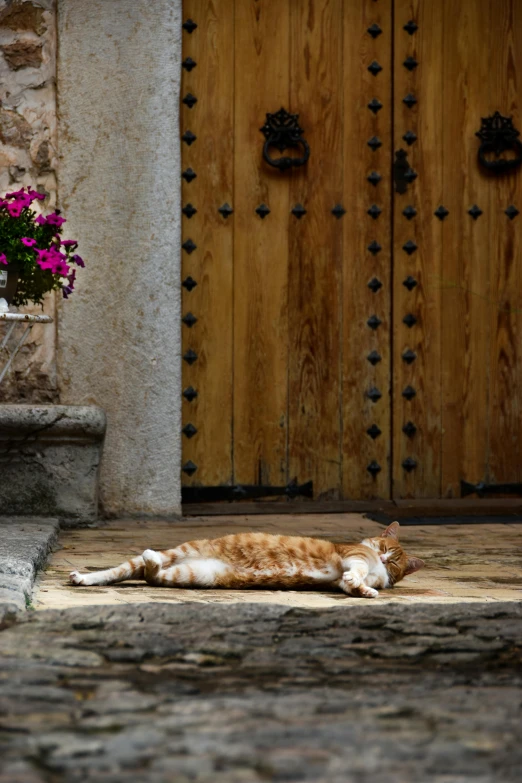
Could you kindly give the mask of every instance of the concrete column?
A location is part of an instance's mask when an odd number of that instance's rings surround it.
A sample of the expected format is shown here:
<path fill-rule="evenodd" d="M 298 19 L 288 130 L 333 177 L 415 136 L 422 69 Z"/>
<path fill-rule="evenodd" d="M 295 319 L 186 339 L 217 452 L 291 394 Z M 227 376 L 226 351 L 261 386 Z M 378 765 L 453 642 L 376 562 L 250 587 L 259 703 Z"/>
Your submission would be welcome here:
<path fill-rule="evenodd" d="M 181 418 L 180 247 L 181 242 L 180 209 L 179 95 L 181 51 L 181 0 L 58 0 L 58 122 L 59 156 L 58 199 L 67 221 L 63 238 L 76 238 L 87 268 L 79 271 L 76 293 L 58 308 L 58 376 L 63 404 L 96 404 L 107 412 L 107 434 L 102 464 L 100 493 L 103 510 L 112 515 L 137 514 L 176 515 L 180 513 Z"/>

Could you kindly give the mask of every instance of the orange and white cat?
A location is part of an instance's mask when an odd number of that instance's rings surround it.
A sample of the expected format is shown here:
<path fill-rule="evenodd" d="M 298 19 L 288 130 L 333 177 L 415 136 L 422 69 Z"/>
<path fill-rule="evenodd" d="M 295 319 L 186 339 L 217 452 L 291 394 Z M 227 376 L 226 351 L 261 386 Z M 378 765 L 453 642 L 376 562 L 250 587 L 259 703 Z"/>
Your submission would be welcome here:
<path fill-rule="evenodd" d="M 376 598 L 379 589 L 391 587 L 406 576 L 420 569 L 425 564 L 421 559 L 407 555 L 398 542 L 399 522 L 392 522 L 380 536 L 365 539 L 359 544 L 340 544 L 313 538 L 246 532 L 209 540 L 196 540 L 167 551 L 145 550 L 141 556 L 135 557 L 115 568 L 84 574 L 74 571 L 69 575 L 72 585 L 108 585 L 131 579 L 144 579 L 149 585 L 191 588 L 332 588 L 339 588 L 349 595 Z"/>

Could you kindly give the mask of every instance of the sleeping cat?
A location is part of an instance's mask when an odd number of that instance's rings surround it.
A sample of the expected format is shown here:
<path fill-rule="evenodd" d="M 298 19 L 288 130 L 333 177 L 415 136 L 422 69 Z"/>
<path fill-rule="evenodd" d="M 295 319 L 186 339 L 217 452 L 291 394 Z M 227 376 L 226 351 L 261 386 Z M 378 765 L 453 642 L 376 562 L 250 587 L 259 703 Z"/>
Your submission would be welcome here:
<path fill-rule="evenodd" d="M 380 536 L 364 539 L 361 544 L 339 544 L 319 539 L 249 532 L 230 535 L 217 539 L 191 541 L 171 550 L 161 551 L 145 550 L 141 556 L 135 557 L 115 568 L 86 574 L 72 571 L 69 578 L 73 585 L 105 585 L 117 583 L 127 579 L 144 579 L 149 585 L 194 588 L 339 588 L 349 595 L 373 598 L 378 596 L 377 588 L 391 587 L 407 575 L 419 570 L 425 563 L 420 559 L 408 556 L 398 542 L 399 522 L 392 522 Z"/>

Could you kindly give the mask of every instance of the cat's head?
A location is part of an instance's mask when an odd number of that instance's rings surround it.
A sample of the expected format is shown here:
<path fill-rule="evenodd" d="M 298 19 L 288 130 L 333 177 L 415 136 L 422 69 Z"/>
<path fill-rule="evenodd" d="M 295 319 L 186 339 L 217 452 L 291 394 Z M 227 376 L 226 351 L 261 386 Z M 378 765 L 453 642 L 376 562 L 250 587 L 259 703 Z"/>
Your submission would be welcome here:
<path fill-rule="evenodd" d="M 362 543 L 378 552 L 381 560 L 384 564 L 388 573 L 390 585 L 395 584 L 409 574 L 413 573 L 421 568 L 425 565 L 424 561 L 417 557 L 413 557 L 409 555 L 404 551 L 399 542 L 398 535 L 400 527 L 399 522 L 395 521 L 388 526 L 381 536 L 365 539 Z"/>

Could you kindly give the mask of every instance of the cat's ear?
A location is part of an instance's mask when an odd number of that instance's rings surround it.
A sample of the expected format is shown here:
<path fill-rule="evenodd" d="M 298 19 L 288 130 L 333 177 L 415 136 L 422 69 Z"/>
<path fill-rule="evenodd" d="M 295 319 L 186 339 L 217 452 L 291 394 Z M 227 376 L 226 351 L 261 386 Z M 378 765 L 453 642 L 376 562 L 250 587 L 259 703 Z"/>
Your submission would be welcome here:
<path fill-rule="evenodd" d="M 398 535 L 400 526 L 398 521 L 395 521 L 390 524 L 382 534 L 382 537 L 390 537 L 398 540 Z"/>
<path fill-rule="evenodd" d="M 424 567 L 425 563 L 422 559 L 415 557 L 408 557 L 408 560 L 405 573 L 405 576 L 409 574 L 413 573 L 419 570 Z"/>

